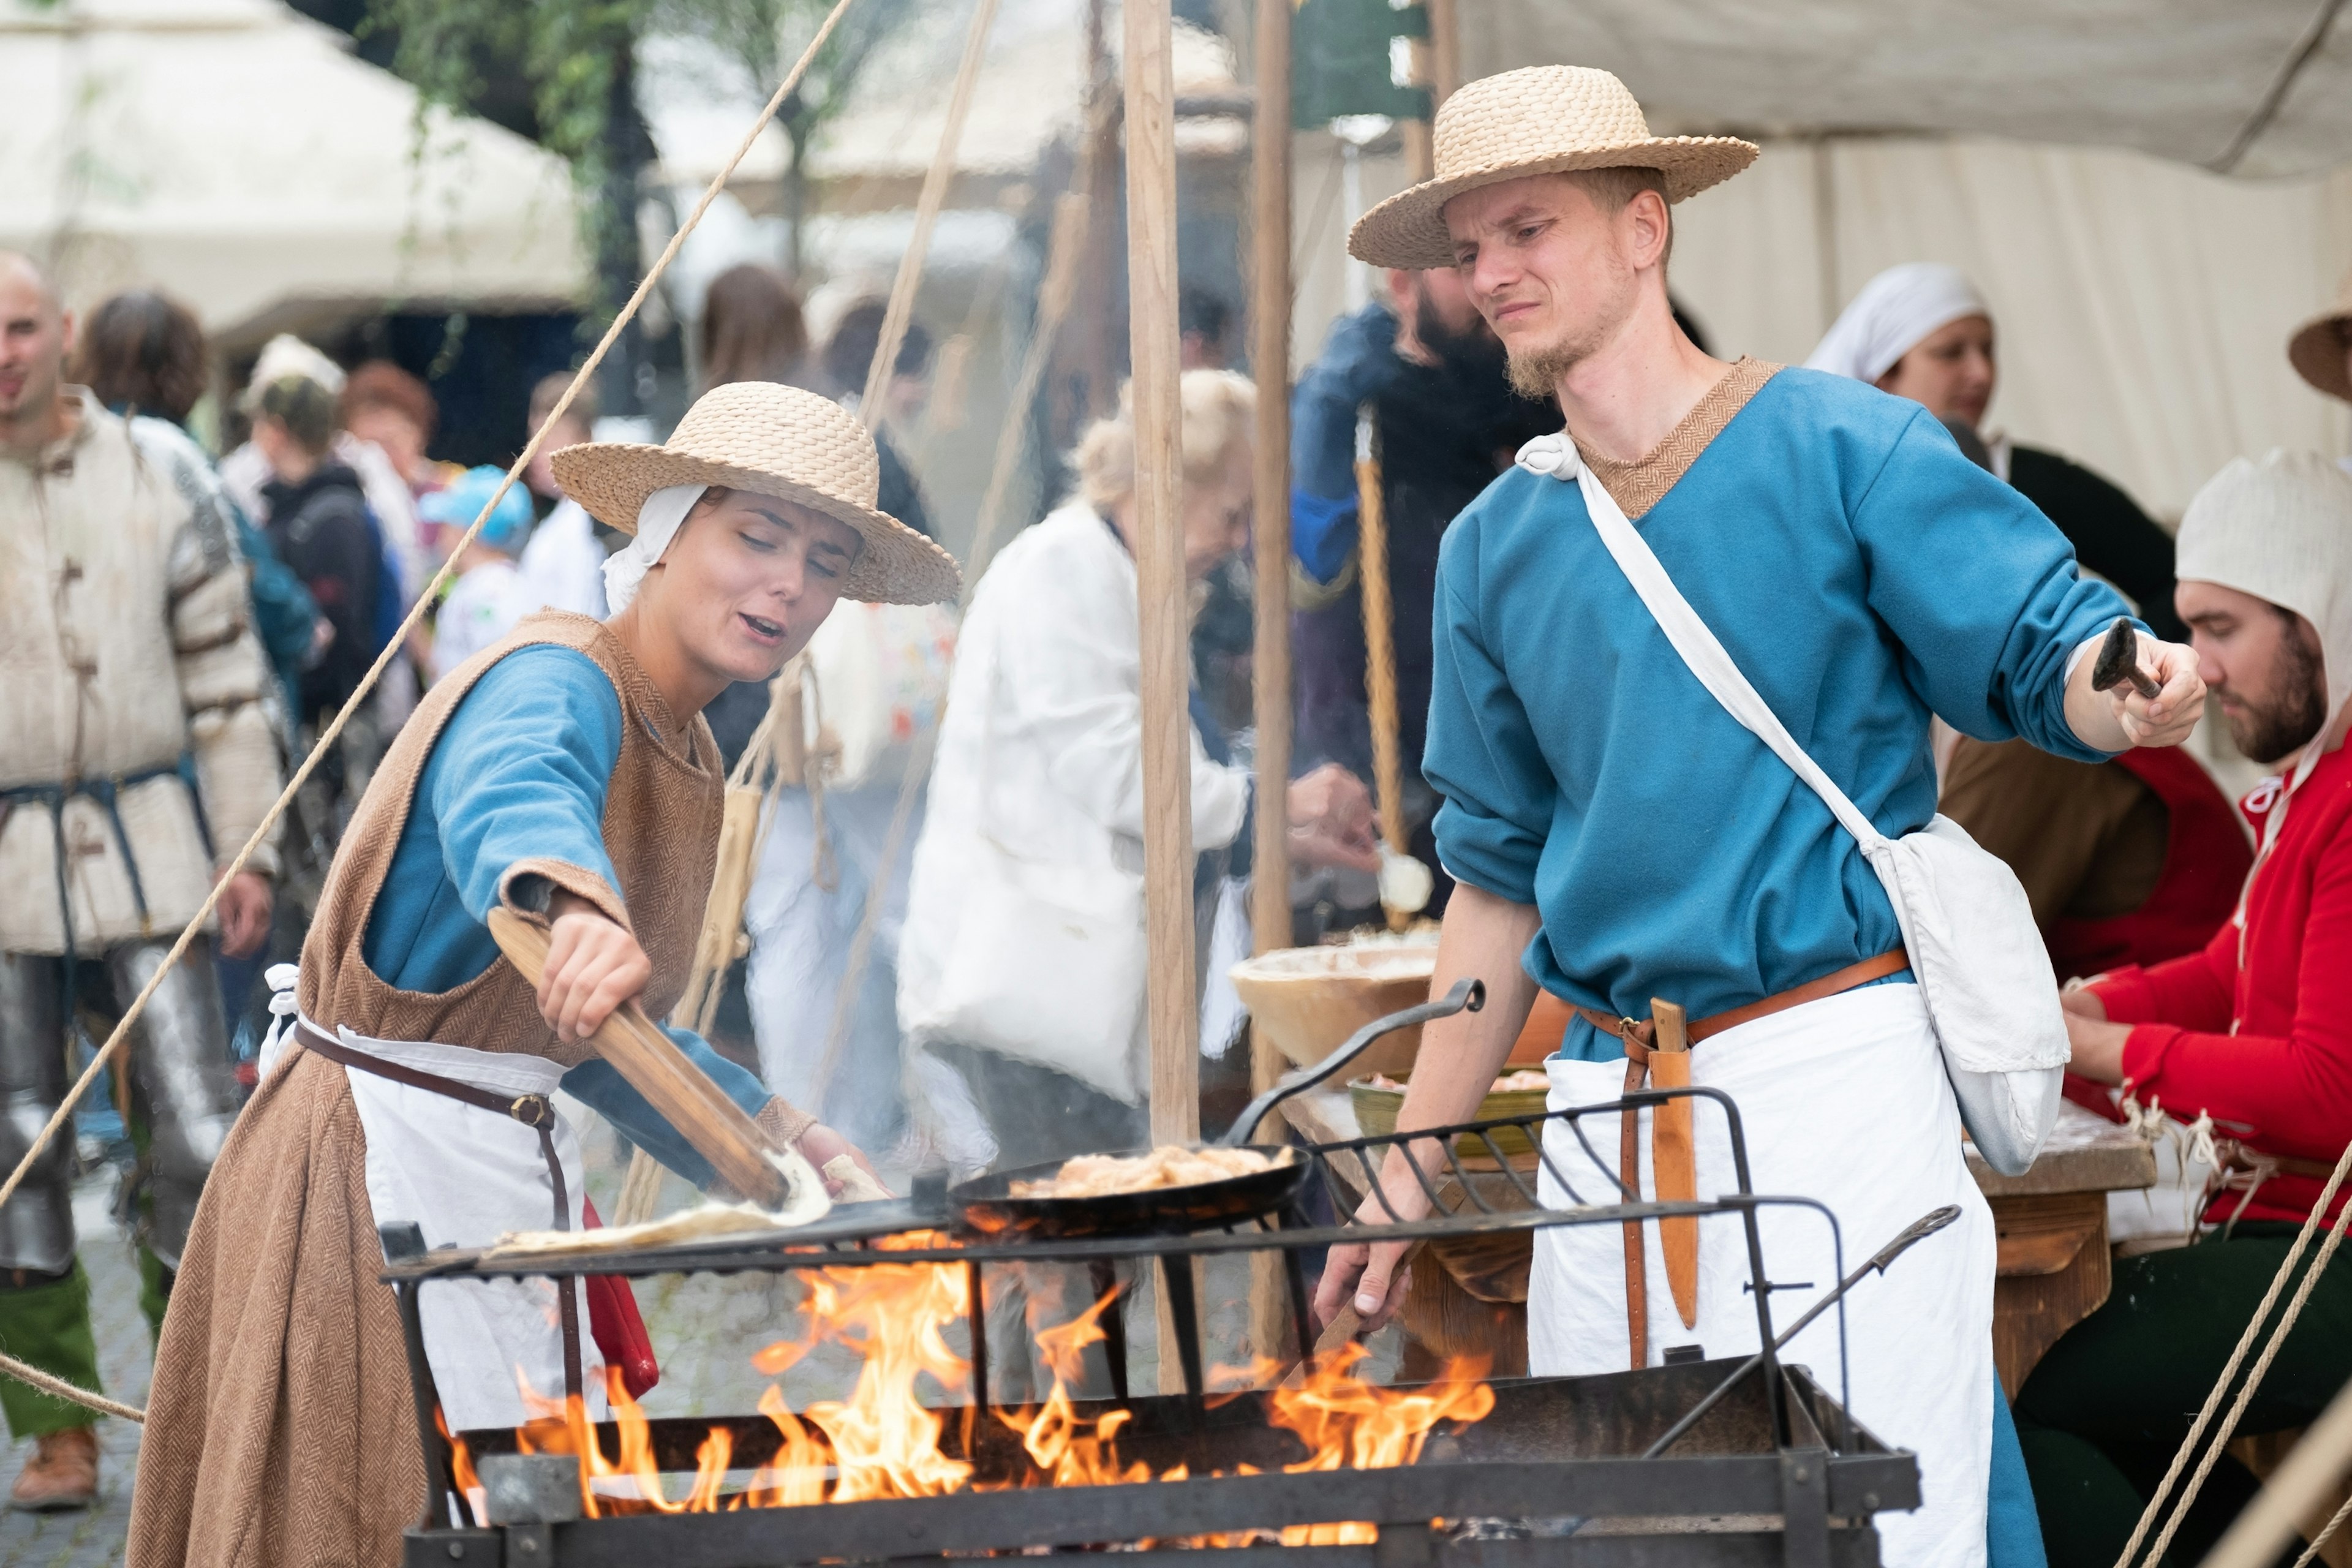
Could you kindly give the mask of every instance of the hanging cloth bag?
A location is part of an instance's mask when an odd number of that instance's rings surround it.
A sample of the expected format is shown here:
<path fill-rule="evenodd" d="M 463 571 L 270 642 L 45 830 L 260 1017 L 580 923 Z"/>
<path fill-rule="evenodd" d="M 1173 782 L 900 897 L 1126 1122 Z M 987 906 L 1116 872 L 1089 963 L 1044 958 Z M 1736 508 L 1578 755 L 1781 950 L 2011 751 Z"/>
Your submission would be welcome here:
<path fill-rule="evenodd" d="M 1518 455 L 1522 467 L 1577 483 L 1601 539 L 1676 652 L 1708 692 L 1811 786 L 1859 844 L 1892 902 L 1967 1130 L 1983 1159 L 2001 1174 L 2021 1174 L 2032 1162 L 2054 1121 L 2070 1047 L 2053 971 L 2021 886 L 2008 865 L 1978 846 L 1958 825 L 1937 814 L 1923 830 L 1887 839 L 1794 740 L 1674 584 L 1656 556 L 1562 433 L 1531 441 Z"/>

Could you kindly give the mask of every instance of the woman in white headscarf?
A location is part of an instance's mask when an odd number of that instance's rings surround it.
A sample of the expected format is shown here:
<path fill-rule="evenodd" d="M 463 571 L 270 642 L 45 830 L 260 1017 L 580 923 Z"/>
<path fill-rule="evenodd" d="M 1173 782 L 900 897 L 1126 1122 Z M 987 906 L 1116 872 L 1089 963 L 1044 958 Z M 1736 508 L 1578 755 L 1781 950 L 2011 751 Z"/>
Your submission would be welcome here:
<path fill-rule="evenodd" d="M 2067 536 L 2082 563 L 2130 596 L 2155 635 L 2168 641 L 2185 641 L 2186 632 L 2173 613 L 2172 545 L 2169 536 L 2110 480 L 2055 453 L 2015 443 L 2000 432 L 1979 429 L 1997 384 L 1994 325 L 1987 300 L 1964 273 L 1947 264 L 1917 262 L 1898 265 L 1877 274 L 1856 294 L 1808 358 L 1806 367 L 1845 375 L 1922 404 L 1954 433 L 1968 454 L 2032 500 Z"/>

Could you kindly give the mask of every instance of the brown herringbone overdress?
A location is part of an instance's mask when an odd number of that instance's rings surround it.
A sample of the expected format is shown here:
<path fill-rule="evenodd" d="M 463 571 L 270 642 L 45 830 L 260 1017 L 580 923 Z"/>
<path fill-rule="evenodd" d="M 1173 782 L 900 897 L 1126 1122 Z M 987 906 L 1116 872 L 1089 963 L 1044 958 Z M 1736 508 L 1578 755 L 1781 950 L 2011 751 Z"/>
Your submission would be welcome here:
<path fill-rule="evenodd" d="M 133 1505 L 128 1559 L 137 1568 L 390 1568 L 401 1560 L 401 1534 L 423 1511 L 426 1486 L 393 1291 L 376 1280 L 383 1262 L 365 1184 L 363 1131 L 341 1066 L 292 1048 L 245 1110 L 213 1172 L 175 1283 L 158 1352 Z M 562 861 L 520 861 L 506 876 L 541 873 L 630 924 L 654 967 L 645 1001 L 654 1016 L 665 1015 L 682 991 L 715 861 L 724 789 L 716 745 L 697 716 L 681 748 L 661 738 L 679 729 L 643 671 L 606 627 L 583 616 L 541 615 L 435 686 L 390 749 L 347 831 L 302 954 L 300 998 L 307 1017 L 378 1037 L 436 1041 L 578 1062 L 587 1047 L 555 1042 L 521 977 L 502 959 L 468 984 L 437 995 L 397 991 L 371 973 L 360 955 L 366 925 L 433 746 L 457 703 L 491 664 L 524 645 L 551 643 L 583 651 L 609 676 L 623 703 L 623 743 L 608 792 L 603 831 L 620 889 Z"/>

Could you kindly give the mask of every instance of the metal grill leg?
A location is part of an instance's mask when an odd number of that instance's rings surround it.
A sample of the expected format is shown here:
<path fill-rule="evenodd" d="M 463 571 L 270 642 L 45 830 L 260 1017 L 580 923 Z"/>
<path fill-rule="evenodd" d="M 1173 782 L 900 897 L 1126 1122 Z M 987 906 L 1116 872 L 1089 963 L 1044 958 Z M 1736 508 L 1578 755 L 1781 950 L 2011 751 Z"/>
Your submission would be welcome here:
<path fill-rule="evenodd" d="M 1098 1321 L 1105 1337 L 1105 1347 L 1114 1397 L 1123 1405 L 1130 1399 L 1125 1313 L 1127 1303 L 1124 1295 L 1103 1311 Z M 1099 1301 L 1118 1286 L 1115 1267 L 1108 1260 L 1097 1259 L 1088 1262 L 1087 1270 L 1094 1300 Z"/>
<path fill-rule="evenodd" d="M 1176 1343 L 1185 1394 L 1197 1401 L 1204 1391 L 1197 1304 L 1192 1276 L 1192 1258 L 1176 1256 L 1162 1258 L 1160 1265 L 1164 1298 Z"/>

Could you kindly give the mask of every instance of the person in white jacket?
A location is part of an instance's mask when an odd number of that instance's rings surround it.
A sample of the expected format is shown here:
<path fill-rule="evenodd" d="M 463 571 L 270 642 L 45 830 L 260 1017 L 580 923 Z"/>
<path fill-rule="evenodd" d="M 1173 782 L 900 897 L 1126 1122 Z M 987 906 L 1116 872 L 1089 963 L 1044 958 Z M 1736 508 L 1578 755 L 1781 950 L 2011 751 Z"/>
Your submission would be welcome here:
<path fill-rule="evenodd" d="M 1132 415 L 1122 413 L 1092 426 L 1076 453 L 1082 492 L 1003 548 L 977 589 L 962 628 L 912 879 L 899 959 L 899 1015 L 910 1046 L 958 1068 L 997 1142 L 998 1170 L 1146 1142 L 1142 859 L 1143 808 Z M 1247 542 L 1252 504 L 1253 387 L 1233 373 L 1196 369 L 1181 376 L 1184 546 L 1188 576 L 1196 583 Z M 1353 775 L 1329 765 L 1290 784 L 1293 855 L 1301 864 L 1378 868 L 1369 794 Z M 1223 736 L 1203 733 L 1195 704 L 1191 780 L 1192 841 L 1210 864 L 1195 887 L 1213 894 L 1237 845 L 1246 856 L 1250 771 L 1224 760 Z M 1026 1327 L 991 1336 L 1009 1351 L 1034 1342 L 1034 1331 L 1089 1304 L 1074 1299 L 1065 1310 L 1042 1302 Z M 1018 1399 L 1028 1367 L 999 1366 L 999 1387 Z M 992 1317 L 1022 1310 L 1008 1289 L 992 1307 Z"/>

